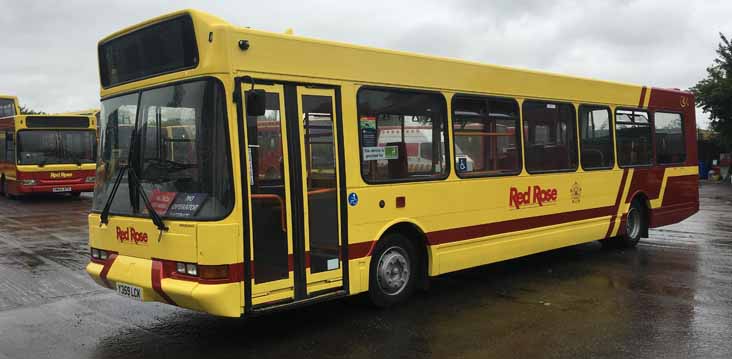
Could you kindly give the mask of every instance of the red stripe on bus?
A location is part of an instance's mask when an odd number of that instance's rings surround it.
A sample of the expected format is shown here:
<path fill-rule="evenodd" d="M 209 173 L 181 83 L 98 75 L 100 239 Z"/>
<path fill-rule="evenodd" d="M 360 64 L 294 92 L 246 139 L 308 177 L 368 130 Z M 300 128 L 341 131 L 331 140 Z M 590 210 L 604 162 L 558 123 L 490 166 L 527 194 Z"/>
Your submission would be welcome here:
<path fill-rule="evenodd" d="M 641 92 L 638 108 L 643 108 L 644 103 L 646 95 L 647 89 L 645 86 L 643 86 Z"/>
<path fill-rule="evenodd" d="M 349 259 L 357 259 L 365 257 L 370 255 L 372 251 L 375 241 L 368 241 L 366 242 L 354 243 L 349 245 L 348 250 L 348 255 Z"/>
<path fill-rule="evenodd" d="M 648 200 L 653 200 L 659 198 L 665 171 L 665 167 L 655 167 L 653 168 L 636 168 L 630 181 L 630 186 L 628 194 L 625 198 L 625 203 L 630 203 L 635 198 L 638 193 L 642 193 L 646 196 Z"/>
<path fill-rule="evenodd" d="M 614 206 L 603 207 L 581 210 L 538 216 L 484 224 L 443 230 L 427 233 L 427 241 L 429 245 L 436 245 L 466 240 L 499 234 L 518 231 L 547 226 L 572 222 L 599 217 L 613 215 Z"/>
<path fill-rule="evenodd" d="M 164 291 L 162 287 L 162 279 L 164 278 L 163 263 L 158 260 L 153 260 L 151 270 L 151 281 L 153 290 L 169 304 L 176 305 L 176 304 Z"/>
<path fill-rule="evenodd" d="M 617 212 L 621 202 L 627 180 L 628 174 L 628 169 L 624 169 L 617 195 L 614 207 L 615 209 L 610 221 L 609 226 L 604 238 L 608 238 L 611 236 L 612 232 L 617 216 Z"/>
<path fill-rule="evenodd" d="M 117 257 L 117 254 L 113 253 L 111 253 L 106 261 L 102 270 L 100 273 L 100 277 L 107 287 L 111 289 L 114 289 L 111 284 L 108 280 L 107 277 L 113 263 Z"/>

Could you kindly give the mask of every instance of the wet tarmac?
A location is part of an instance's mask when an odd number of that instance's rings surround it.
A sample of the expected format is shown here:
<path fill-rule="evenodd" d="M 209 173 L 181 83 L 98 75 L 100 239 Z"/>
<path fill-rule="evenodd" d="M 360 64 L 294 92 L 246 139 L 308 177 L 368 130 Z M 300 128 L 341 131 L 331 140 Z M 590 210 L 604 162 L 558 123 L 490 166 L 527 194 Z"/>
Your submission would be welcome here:
<path fill-rule="evenodd" d="M 12 201 L 0 197 L 0 358 L 250 358 L 587 358 L 732 358 L 732 186 L 703 184 L 701 212 L 679 224 L 655 230 L 634 250 L 603 250 L 598 243 L 589 243 L 434 278 L 430 291 L 419 293 L 406 305 L 386 310 L 372 309 L 361 296 L 247 320 L 219 318 L 159 304 L 141 304 L 127 300 L 93 283 L 83 271 L 88 258 L 86 213 L 91 204 L 91 198 L 46 197 Z"/>

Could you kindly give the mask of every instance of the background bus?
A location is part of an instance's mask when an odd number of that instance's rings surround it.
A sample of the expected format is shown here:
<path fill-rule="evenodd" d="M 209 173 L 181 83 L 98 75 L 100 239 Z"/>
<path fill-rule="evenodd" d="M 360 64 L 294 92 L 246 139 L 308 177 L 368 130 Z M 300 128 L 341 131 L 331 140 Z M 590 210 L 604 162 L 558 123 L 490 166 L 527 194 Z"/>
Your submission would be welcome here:
<path fill-rule="evenodd" d="M 223 316 L 252 315 L 366 292 L 379 307 L 402 302 L 432 276 L 599 239 L 609 246 L 634 246 L 652 228 L 680 221 L 698 211 L 694 99 L 688 92 L 601 81 L 390 51 L 235 27 L 218 18 L 196 11 L 180 11 L 119 31 L 98 43 L 102 106 L 100 120 L 102 149 L 89 228 L 90 261 L 86 270 L 96 282 L 136 301 L 157 301 Z"/>
<path fill-rule="evenodd" d="M 18 97 L 5 95 L 0 94 L 0 118 L 10 117 L 15 115 L 20 114 L 20 110 L 17 98 Z"/>
<path fill-rule="evenodd" d="M 69 193 L 76 197 L 82 192 L 93 191 L 95 180 L 96 156 L 96 140 L 95 136 L 96 118 L 92 116 L 26 115 L 17 115 L 0 119 L 0 192 L 9 198 L 34 193 Z"/>

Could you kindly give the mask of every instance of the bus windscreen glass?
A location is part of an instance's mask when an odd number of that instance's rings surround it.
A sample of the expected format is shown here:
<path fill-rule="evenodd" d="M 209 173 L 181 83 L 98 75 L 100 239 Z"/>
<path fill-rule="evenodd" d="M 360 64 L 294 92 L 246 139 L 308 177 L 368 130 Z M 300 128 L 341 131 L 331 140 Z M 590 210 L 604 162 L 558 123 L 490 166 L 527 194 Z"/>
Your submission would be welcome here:
<path fill-rule="evenodd" d="M 95 132 L 91 130 L 24 130 L 18 132 L 18 164 L 23 165 L 68 164 L 72 164 L 95 163 L 95 150 L 96 139 Z"/>
<path fill-rule="evenodd" d="M 195 67 L 198 62 L 198 53 L 192 21 L 189 16 L 183 16 L 155 24 L 100 44 L 99 49 L 100 72 L 102 84 L 105 88 L 140 79 L 171 72 Z"/>

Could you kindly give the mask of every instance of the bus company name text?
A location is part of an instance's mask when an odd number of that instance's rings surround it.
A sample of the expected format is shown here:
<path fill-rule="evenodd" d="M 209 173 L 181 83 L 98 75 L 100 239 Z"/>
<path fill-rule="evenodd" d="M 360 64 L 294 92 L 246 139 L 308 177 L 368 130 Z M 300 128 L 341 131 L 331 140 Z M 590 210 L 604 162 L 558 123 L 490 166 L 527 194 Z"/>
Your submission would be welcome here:
<path fill-rule="evenodd" d="M 123 242 L 130 242 L 136 244 L 147 244 L 148 240 L 148 235 L 144 232 L 140 232 L 131 227 L 127 227 L 125 230 L 119 227 L 116 227 L 116 236 L 118 241 Z"/>
<path fill-rule="evenodd" d="M 52 179 L 57 179 L 68 178 L 73 177 L 73 173 L 63 172 L 51 172 L 49 176 Z"/>
<path fill-rule="evenodd" d="M 543 206 L 543 205 L 556 202 L 558 195 L 557 188 L 551 188 L 545 189 L 537 185 L 532 186 L 528 186 L 526 191 L 522 191 L 515 187 L 510 187 L 509 200 L 509 207 L 514 207 L 515 209 L 519 209 L 523 206 L 528 205 L 534 205 Z"/>

